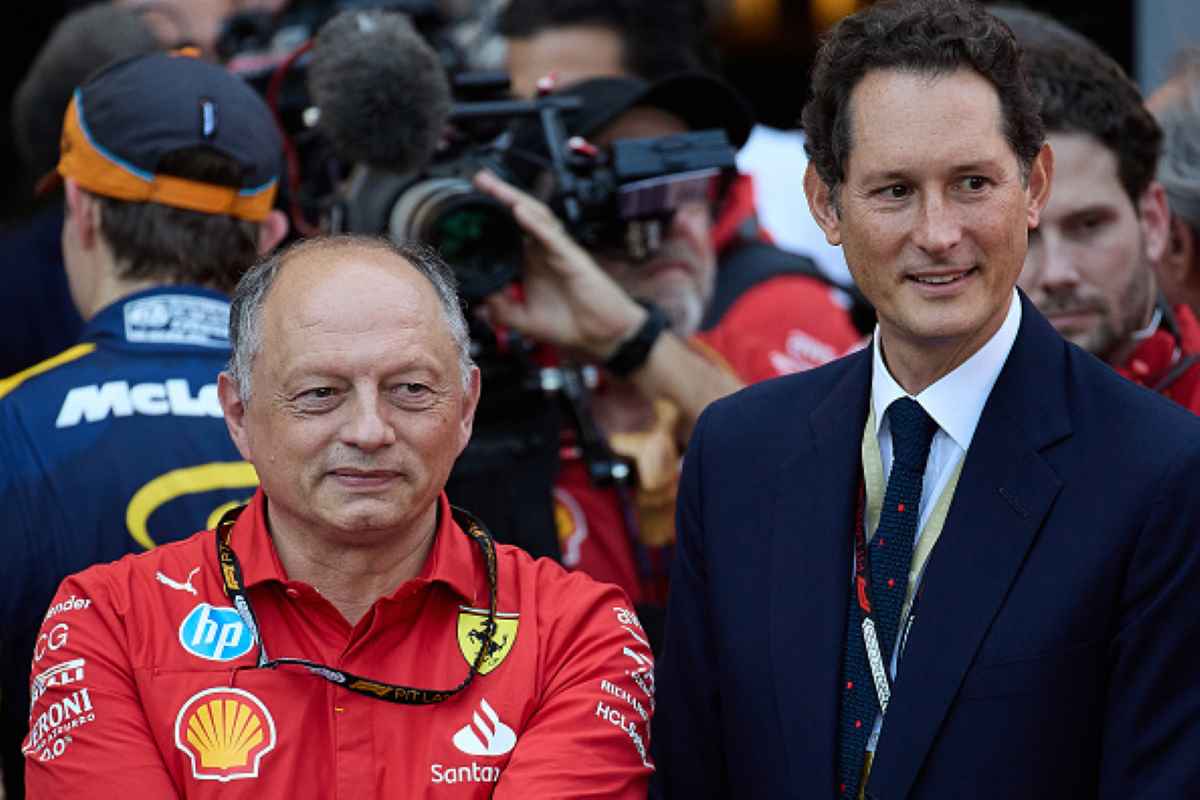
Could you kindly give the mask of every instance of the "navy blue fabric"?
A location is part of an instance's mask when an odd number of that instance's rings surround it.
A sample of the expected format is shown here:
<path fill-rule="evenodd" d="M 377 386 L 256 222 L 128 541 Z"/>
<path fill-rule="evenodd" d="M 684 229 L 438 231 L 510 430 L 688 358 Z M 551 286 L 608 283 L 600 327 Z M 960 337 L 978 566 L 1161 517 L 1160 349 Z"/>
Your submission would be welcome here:
<path fill-rule="evenodd" d="M 1019 336 L 981 414 L 940 538 L 925 567 L 919 613 L 911 628 L 866 789 L 868 796 L 887 800 L 1059 798 L 1107 800 L 1193 796 L 1200 783 L 1200 614 L 1200 491 L 1200 421 L 1180 407 L 1119 377 L 1107 365 L 1066 343 L 1023 295 Z M 656 770 L 651 793 L 660 798 L 742 797 L 807 800 L 836 797 L 837 728 L 851 561 L 850 534 L 860 476 L 859 454 L 870 389 L 871 353 L 865 350 L 818 369 L 761 383 L 711 405 L 700 418 L 686 453 L 678 500 L 676 548 L 663 652 L 656 665 L 657 701 L 652 740 Z"/>
<path fill-rule="evenodd" d="M 5 780 L 18 780 L 24 768 L 17 748 L 27 725 L 30 667 L 36 633 L 62 577 L 91 565 L 142 551 L 127 522 L 130 500 L 141 489 L 166 473 L 207 464 L 228 464 L 242 461 L 227 432 L 216 397 L 216 377 L 229 358 L 227 298 L 209 290 L 176 286 L 138 293 L 102 310 L 83 330 L 82 342 L 96 345 L 93 352 L 31 377 L 0 398 L 0 529 L 3 533 L 0 573 L 0 638 Z M 205 527 L 209 514 L 222 504 L 249 499 L 253 486 L 210 489 L 193 485 L 179 475 L 175 492 L 155 506 L 146 521 L 149 535 L 158 543 L 187 536 Z M 36 669 L 54 662 L 48 655 Z"/>
<path fill-rule="evenodd" d="M 885 412 L 889 418 L 893 457 L 892 469 L 888 477 L 878 528 L 870 546 L 870 604 L 882 655 L 887 664 L 895 646 L 919 516 L 925 466 L 937 425 L 917 402 L 906 396 L 894 401 Z M 856 797 L 864 760 L 866 743 L 881 708 L 868 663 L 862 630 L 863 614 L 854 597 L 856 590 L 852 584 L 847 616 L 846 643 L 843 658 L 843 685 L 839 729 L 839 790 L 843 797 Z"/>
<path fill-rule="evenodd" d="M 0 234 L 0 264 L 3 271 L 0 295 L 0 379 L 54 355 L 78 341 L 83 323 L 70 295 L 61 252 L 63 212 L 60 204 L 38 213 L 20 227 Z"/>

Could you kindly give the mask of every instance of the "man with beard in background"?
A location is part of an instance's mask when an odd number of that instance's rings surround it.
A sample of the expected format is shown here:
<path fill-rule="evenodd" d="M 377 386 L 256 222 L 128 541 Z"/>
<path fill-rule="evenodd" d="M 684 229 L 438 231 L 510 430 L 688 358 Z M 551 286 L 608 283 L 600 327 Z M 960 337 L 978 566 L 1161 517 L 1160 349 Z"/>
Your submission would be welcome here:
<path fill-rule="evenodd" d="M 1026 67 L 1056 159 L 1055 181 L 1039 228 L 1031 232 L 1029 250 L 1019 284 L 1064 337 L 1102 359 L 1126 377 L 1200 413 L 1200 364 L 1190 356 L 1200 350 L 1200 325 L 1187 305 L 1170 305 L 1160 294 L 1154 268 L 1167 254 L 1170 220 L 1166 191 L 1155 178 L 1163 134 L 1135 86 L 1116 63 L 1090 41 L 1046 17 L 1032 12 L 1000 9 L 995 13 L 1011 25 L 1024 50 Z"/>

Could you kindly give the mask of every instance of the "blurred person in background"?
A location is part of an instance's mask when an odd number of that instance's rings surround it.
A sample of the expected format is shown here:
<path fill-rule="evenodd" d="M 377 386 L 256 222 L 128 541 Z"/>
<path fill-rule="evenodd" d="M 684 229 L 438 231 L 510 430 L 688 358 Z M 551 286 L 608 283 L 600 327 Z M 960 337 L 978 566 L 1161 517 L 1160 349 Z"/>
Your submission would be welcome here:
<path fill-rule="evenodd" d="M 511 0 L 500 18 L 498 29 L 505 36 L 507 64 L 515 95 L 533 97 L 540 83 L 549 88 L 561 88 L 586 77 L 636 77 L 653 81 L 680 71 L 697 70 L 716 71 L 716 56 L 708 35 L 709 14 L 700 0 L 668 0 L 652 3 L 622 0 Z M 807 160 L 799 135 L 755 125 L 748 139 L 739 145 L 738 163 L 744 177 L 719 217 L 718 226 L 745 236 L 764 239 L 803 257 L 814 272 L 849 290 L 868 330 L 872 317 L 849 276 L 840 250 L 828 244 L 807 210 L 791 201 L 796 187 L 801 184 Z"/>
<path fill-rule="evenodd" d="M 994 11 L 1011 26 L 1025 53 L 1025 64 L 1056 161 L 1054 184 L 1039 227 L 1031 233 L 1029 252 L 1018 284 L 1064 337 L 1102 359 L 1124 376 L 1200 413 L 1200 365 L 1194 355 L 1200 352 L 1200 324 L 1187 304 L 1167 302 L 1160 292 L 1155 270 L 1169 252 L 1171 215 L 1164 186 L 1156 180 L 1162 134 L 1136 87 L 1116 62 L 1083 36 L 1036 12 L 1003 8 Z"/>
<path fill-rule="evenodd" d="M 1158 164 L 1157 179 L 1165 190 L 1170 211 L 1170 225 L 1165 254 L 1156 263 L 1158 282 L 1171 305 L 1187 305 L 1194 314 L 1200 314 L 1200 48 L 1182 53 L 1174 72 L 1167 82 L 1152 94 L 1147 103 L 1163 131 L 1162 153 Z"/>
<path fill-rule="evenodd" d="M 56 25 L 20 84 L 10 106 L 13 135 L 20 156 L 30 174 L 39 178 L 52 172 L 58 160 L 63 115 L 76 87 L 98 68 L 115 59 L 150 52 L 160 47 L 151 30 L 136 13 L 102 2 L 67 15 Z M 62 260 L 63 197 L 60 191 L 42 192 L 35 215 L 21 226 L 0 236 L 0 258 L 8 266 L 4 292 L 0 294 L 0 377 L 5 377 L 51 356 L 77 341 L 82 322 L 70 296 Z"/>
<path fill-rule="evenodd" d="M 0 567 L 0 601 L 5 779 L 19 798 L 20 756 L 16 749 L 28 717 L 30 659 L 36 674 L 55 674 L 57 643 L 36 645 L 39 624 L 61 613 L 55 643 L 69 631 L 73 601 L 45 612 L 59 581 L 69 573 L 201 528 L 214 512 L 249 495 L 258 481 L 252 467 L 242 461 L 225 428 L 217 398 L 217 376 L 229 355 L 227 294 L 258 255 L 271 250 L 286 233 L 287 221 L 272 206 L 282 161 L 282 147 L 270 112 L 255 91 L 219 66 L 183 55 L 155 53 L 114 62 L 92 76 L 74 94 L 63 117 L 58 175 L 66 198 L 61 247 L 71 296 L 85 324 L 79 343 L 0 382 L 0 522 L 6 554 Z M 186 588 L 187 574 L 164 576 Z"/>
<path fill-rule="evenodd" d="M 737 242 L 718 248 L 718 201 L 694 197 L 676 208 L 663 230 L 661 250 L 645 259 L 630 254 L 626 243 L 583 249 L 539 200 L 507 184 L 487 179 L 481 186 L 510 207 L 532 237 L 524 272 L 524 300 L 497 295 L 488 304 L 494 320 L 535 340 L 581 354 L 584 362 L 601 367 L 601 380 L 588 402 L 607 446 L 636 465 L 633 491 L 601 483 L 587 469 L 587 452 L 570 440 L 555 485 L 555 515 L 563 562 L 621 586 L 632 596 L 655 643 L 666 590 L 665 572 L 674 535 L 673 515 L 680 454 L 696 418 L 709 402 L 745 384 L 821 364 L 857 347 L 861 337 L 845 310 L 832 299 L 840 290 L 810 274 L 772 274 L 772 260 L 803 260 L 760 242 Z M 702 72 L 678 73 L 652 83 L 631 77 L 588 78 L 569 84 L 553 94 L 582 100 L 581 110 L 564 115 L 567 136 L 582 136 L 601 148 L 622 140 L 659 137 L 713 129 L 723 129 L 734 147 L 743 142 L 751 125 L 743 101 L 727 84 Z"/>
<path fill-rule="evenodd" d="M 199 49 L 203 57 L 213 60 L 217 58 L 217 44 L 228 21 L 234 14 L 260 12 L 270 14 L 278 13 L 290 4 L 290 0 L 113 0 L 114 4 L 131 10 L 139 14 L 154 31 L 159 40 L 169 47 L 193 46 Z"/>

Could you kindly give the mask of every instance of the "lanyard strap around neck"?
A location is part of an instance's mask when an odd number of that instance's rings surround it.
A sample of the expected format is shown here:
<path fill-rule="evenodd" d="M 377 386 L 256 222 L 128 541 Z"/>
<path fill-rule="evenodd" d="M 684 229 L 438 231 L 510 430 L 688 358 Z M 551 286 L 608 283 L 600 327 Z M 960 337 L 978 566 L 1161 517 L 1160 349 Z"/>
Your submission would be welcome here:
<path fill-rule="evenodd" d="M 216 551 L 224 589 L 242 620 L 258 645 L 257 663 L 252 669 L 271 669 L 291 665 L 304 667 L 312 674 L 355 693 L 402 705 L 428 705 L 443 702 L 468 687 L 480 670 L 488 652 L 487 646 L 481 647 L 464 680 L 452 688 L 439 690 L 410 687 L 371 679 L 302 658 L 269 658 L 260 628 L 246 592 L 240 562 L 230 542 L 233 527 L 244 506 L 228 510 L 222 517 L 215 530 Z M 496 630 L 498 583 L 496 549 L 491 535 L 477 519 L 463 510 L 454 508 L 452 512 L 462 531 L 477 544 L 482 552 L 489 588 L 488 616 L 484 624 L 486 639 L 491 642 Z"/>

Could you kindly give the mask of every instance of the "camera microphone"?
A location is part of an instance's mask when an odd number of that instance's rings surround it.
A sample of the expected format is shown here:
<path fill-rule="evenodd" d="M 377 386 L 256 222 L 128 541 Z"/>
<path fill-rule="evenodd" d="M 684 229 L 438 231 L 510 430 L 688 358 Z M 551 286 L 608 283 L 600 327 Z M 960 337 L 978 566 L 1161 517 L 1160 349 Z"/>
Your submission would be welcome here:
<path fill-rule="evenodd" d="M 308 73 L 308 90 L 319 111 L 317 126 L 329 140 L 339 158 L 403 174 L 424 168 L 432 159 L 449 117 L 453 102 L 450 85 L 440 59 L 403 14 L 375 9 L 342 11 L 323 25 L 316 36 Z"/>

